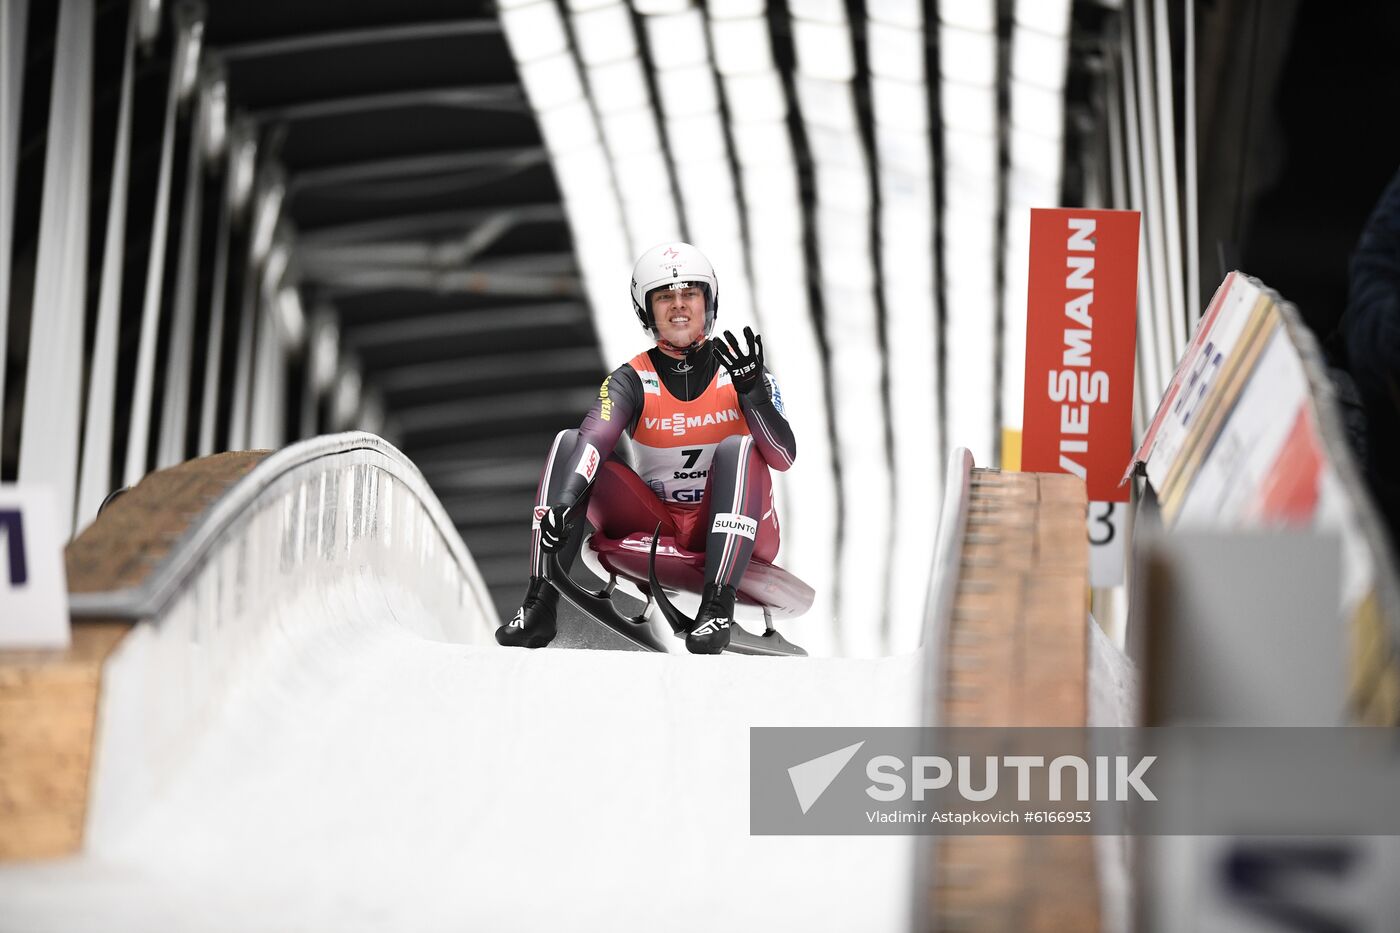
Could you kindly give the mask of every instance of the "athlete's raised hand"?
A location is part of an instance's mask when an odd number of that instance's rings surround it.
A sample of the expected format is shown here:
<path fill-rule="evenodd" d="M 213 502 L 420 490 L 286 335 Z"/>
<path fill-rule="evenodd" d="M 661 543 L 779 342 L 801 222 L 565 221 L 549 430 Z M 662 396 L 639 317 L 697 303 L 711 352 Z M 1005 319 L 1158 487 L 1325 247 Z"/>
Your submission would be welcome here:
<path fill-rule="evenodd" d="M 754 334 L 751 328 L 746 326 L 743 331 L 747 344 L 747 352 L 742 351 L 739 342 L 729 330 L 724 331 L 724 339 L 715 341 L 715 352 L 720 361 L 730 373 L 734 389 L 740 394 L 747 394 L 758 381 L 764 360 L 762 338 Z"/>

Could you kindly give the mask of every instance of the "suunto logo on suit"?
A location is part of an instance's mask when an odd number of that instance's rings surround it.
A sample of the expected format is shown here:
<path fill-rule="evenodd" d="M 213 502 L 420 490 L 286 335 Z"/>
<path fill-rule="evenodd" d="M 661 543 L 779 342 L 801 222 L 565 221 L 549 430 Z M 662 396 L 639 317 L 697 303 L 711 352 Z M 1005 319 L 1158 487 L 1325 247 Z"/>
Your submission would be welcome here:
<path fill-rule="evenodd" d="M 752 540 L 756 538 L 758 523 L 753 518 L 737 513 L 719 513 L 714 516 L 711 532 L 729 533 L 737 534 Z"/>

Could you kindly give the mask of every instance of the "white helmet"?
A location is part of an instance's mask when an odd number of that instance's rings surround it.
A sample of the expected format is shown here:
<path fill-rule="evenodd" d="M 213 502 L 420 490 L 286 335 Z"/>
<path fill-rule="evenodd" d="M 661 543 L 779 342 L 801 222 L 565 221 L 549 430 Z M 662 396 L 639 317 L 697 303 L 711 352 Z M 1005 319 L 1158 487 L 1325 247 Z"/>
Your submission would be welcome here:
<path fill-rule="evenodd" d="M 705 315 L 703 336 L 708 339 L 714 326 L 718 304 L 718 291 L 717 278 L 709 261 L 692 245 L 682 242 L 672 242 L 658 245 L 646 251 L 636 263 L 631 280 L 631 294 L 635 313 L 643 326 L 655 340 L 661 340 L 651 309 L 651 293 L 659 289 L 673 287 L 684 284 L 701 287 L 705 295 Z"/>

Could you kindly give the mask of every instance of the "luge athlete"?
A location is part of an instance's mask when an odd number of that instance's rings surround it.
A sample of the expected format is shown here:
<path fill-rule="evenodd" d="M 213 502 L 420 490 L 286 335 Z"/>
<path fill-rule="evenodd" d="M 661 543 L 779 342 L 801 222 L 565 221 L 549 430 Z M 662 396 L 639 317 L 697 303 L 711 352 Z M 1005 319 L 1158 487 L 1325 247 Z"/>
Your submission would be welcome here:
<path fill-rule="evenodd" d="M 637 261 L 631 284 L 632 309 L 656 344 L 611 372 L 579 428 L 560 432 L 551 449 L 537 490 L 532 527 L 530 582 L 521 607 L 496 633 L 499 644 L 540 648 L 555 638 L 558 593 L 545 576 L 546 555 L 558 552 L 566 570 L 577 556 L 584 532 L 583 512 L 600 532 L 614 539 L 660 526 L 683 548 L 706 552 L 705 586 L 700 610 L 685 639 L 693 653 L 718 654 L 729 645 L 736 589 L 752 555 L 771 562 L 779 549 L 779 522 L 772 503 L 770 469 L 785 471 L 795 462 L 796 446 L 775 379 L 765 370 L 762 339 L 746 327 L 743 344 L 726 330 L 724 340 L 710 340 L 718 309 L 718 285 L 712 265 L 694 246 L 678 242 L 653 247 Z M 624 430 L 630 437 L 637 464 L 635 470 L 613 452 Z"/>

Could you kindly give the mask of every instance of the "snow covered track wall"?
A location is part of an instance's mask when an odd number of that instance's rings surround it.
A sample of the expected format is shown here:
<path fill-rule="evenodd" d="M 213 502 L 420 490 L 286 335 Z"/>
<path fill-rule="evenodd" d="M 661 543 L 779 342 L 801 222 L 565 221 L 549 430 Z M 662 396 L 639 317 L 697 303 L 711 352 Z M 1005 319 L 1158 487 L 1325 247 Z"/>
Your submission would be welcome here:
<path fill-rule="evenodd" d="M 274 453 L 250 452 L 218 455 L 152 474 L 110 506 L 68 549 L 70 603 L 76 623 L 75 650 L 32 669 L 52 681 L 72 680 L 75 670 L 94 679 L 103 654 L 120 635 L 119 619 L 135 623 L 102 667 L 91 780 L 75 775 L 73 792 L 39 822 L 50 827 L 61 817 L 62 833 L 48 829 L 12 847 L 11 855 L 52 854 L 74 848 L 81 835 L 83 784 L 88 785 L 87 843 L 100 845 L 137 819 L 210 719 L 249 676 L 264 676 L 266 658 L 309 644 L 333 645 L 337 630 L 368 615 L 425 639 L 462 642 L 488 642 L 497 619 L 479 575 L 459 536 L 415 467 L 388 443 L 373 435 L 353 433 L 313 439 Z M 67 726 L 50 739 L 60 758 L 82 755 L 87 732 Z M 25 798 L 53 797 L 52 779 Z"/>
<path fill-rule="evenodd" d="M 278 550 L 277 572 L 265 577 L 239 576 L 238 583 L 262 587 L 265 594 L 275 598 L 281 577 L 304 562 L 342 564 L 341 554 L 360 548 L 359 562 L 379 562 L 384 575 L 417 574 L 438 557 L 454 569 L 462 606 L 481 598 L 482 581 L 457 531 L 416 467 L 393 446 L 373 434 L 352 432 L 307 440 L 273 453 L 258 451 L 217 455 L 148 476 L 131 494 L 123 496 L 69 548 L 70 573 L 81 566 L 80 581 L 70 583 L 70 604 L 74 617 L 157 619 L 194 583 L 201 566 L 234 547 Z M 205 463 L 231 465 L 214 473 L 232 474 L 237 481 L 224 490 L 215 477 L 206 507 L 179 529 L 153 527 L 152 514 L 170 503 L 139 501 L 145 486 Z M 115 543 L 104 527 L 122 524 L 124 532 L 147 535 L 148 542 L 122 542 L 116 566 L 94 571 L 83 562 L 101 561 Z M 274 506 L 282 509 L 276 523 L 250 528 L 251 522 Z M 100 590 L 102 582 L 122 585 Z M 495 616 L 489 610 L 478 623 Z M 320 558 L 307 552 L 314 545 Z"/>
<path fill-rule="evenodd" d="M 314 439 L 271 454 L 208 508 L 165 559 L 135 588 L 73 598 L 75 612 L 106 617 L 125 615 L 142 619 L 109 660 L 104 671 L 88 826 L 89 842 L 99 847 L 137 819 L 228 697 L 251 677 L 296 673 L 269 661 L 280 654 L 299 658 L 309 644 L 333 651 L 341 629 L 363 621 L 367 606 L 383 607 L 368 615 L 432 641 L 487 642 L 497 621 L 485 587 L 457 533 L 416 468 L 391 445 L 372 435 L 355 433 Z"/>

